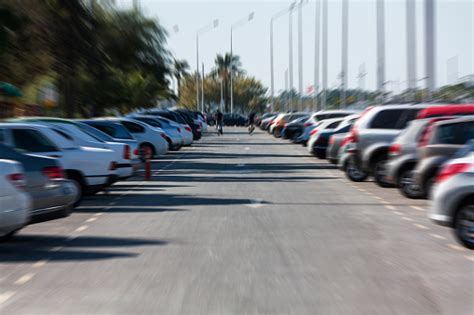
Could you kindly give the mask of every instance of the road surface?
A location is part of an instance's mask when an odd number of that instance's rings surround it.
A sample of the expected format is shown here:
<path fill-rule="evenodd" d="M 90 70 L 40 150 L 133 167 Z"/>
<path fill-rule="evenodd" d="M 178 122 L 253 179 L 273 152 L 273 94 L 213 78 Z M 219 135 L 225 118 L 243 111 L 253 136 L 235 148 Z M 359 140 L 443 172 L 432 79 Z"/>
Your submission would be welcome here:
<path fill-rule="evenodd" d="M 474 314 L 474 253 L 456 245 L 449 229 L 434 225 L 426 217 L 427 202 L 405 199 L 395 190 L 376 187 L 372 182 L 352 183 L 330 165 L 307 155 L 306 149 L 272 137 L 260 131 L 251 137 L 243 129 L 228 129 L 223 137 L 207 136 L 193 146 L 171 154 L 154 163 L 153 181 L 143 182 L 140 178 L 118 183 L 107 192 L 86 199 L 71 217 L 28 227 L 12 242 L 0 245 L 0 314 L 347 314 Z"/>

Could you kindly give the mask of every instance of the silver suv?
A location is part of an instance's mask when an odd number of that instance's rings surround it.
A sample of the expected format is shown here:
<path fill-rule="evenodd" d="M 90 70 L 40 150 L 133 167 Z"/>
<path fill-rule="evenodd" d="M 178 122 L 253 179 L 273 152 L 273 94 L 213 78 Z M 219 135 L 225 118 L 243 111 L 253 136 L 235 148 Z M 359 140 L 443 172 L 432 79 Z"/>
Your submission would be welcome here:
<path fill-rule="evenodd" d="M 409 121 L 414 120 L 420 110 L 427 107 L 426 105 L 388 105 L 384 106 L 376 106 L 368 110 L 364 114 L 354 125 L 351 131 L 351 138 L 352 146 L 350 150 L 351 155 L 344 168 L 347 176 L 350 180 L 357 181 L 364 181 L 368 175 L 373 175 L 376 183 L 383 187 L 387 187 L 391 185 L 385 180 L 385 164 L 388 159 L 389 148 L 394 139 L 398 136 L 407 125 Z"/>

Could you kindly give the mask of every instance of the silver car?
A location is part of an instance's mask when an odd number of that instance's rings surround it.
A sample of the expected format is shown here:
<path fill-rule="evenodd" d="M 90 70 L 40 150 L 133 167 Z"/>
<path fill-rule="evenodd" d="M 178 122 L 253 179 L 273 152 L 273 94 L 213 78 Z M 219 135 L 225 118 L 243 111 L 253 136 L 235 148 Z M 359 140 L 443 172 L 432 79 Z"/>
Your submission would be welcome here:
<path fill-rule="evenodd" d="M 432 196 L 431 208 L 428 217 L 438 224 L 450 227 L 454 229 L 455 235 L 459 242 L 468 248 L 474 249 L 474 140 L 472 140 L 461 151 L 457 156 L 463 156 L 446 162 L 437 177 Z"/>

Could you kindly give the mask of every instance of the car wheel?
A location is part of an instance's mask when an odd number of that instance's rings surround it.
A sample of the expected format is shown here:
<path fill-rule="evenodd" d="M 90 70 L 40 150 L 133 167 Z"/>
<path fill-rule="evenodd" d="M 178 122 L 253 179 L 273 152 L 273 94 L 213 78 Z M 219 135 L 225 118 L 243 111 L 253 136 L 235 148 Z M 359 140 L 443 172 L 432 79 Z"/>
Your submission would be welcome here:
<path fill-rule="evenodd" d="M 418 186 L 414 184 L 414 182 L 412 174 L 412 170 L 408 169 L 404 171 L 403 171 L 399 177 L 398 182 L 398 186 L 401 193 L 404 196 L 411 199 L 418 199 L 422 197 L 422 192 Z"/>
<path fill-rule="evenodd" d="M 422 188 L 422 198 L 429 198 L 430 195 L 435 182 L 435 175 L 433 175 L 426 179 Z"/>
<path fill-rule="evenodd" d="M 11 240 L 19 230 L 19 229 L 12 231 L 2 236 L 0 236 L 0 242 L 5 242 Z"/>
<path fill-rule="evenodd" d="M 74 202 L 73 203 L 73 207 L 77 207 L 80 203 L 82 199 L 84 190 L 83 184 L 84 185 L 82 180 L 79 176 L 75 174 L 70 174 L 72 175 L 68 175 L 68 180 L 70 180 L 72 184 L 76 187 L 77 191 L 77 196 Z"/>
<path fill-rule="evenodd" d="M 377 160 L 374 166 L 374 179 L 377 185 L 381 187 L 387 188 L 392 186 L 386 179 L 386 164 L 387 160 L 385 159 L 381 159 Z"/>
<path fill-rule="evenodd" d="M 360 182 L 365 181 L 368 175 L 367 172 L 366 172 L 362 170 L 351 161 L 348 161 L 346 165 L 345 172 L 347 178 L 352 181 L 356 182 Z"/>
<path fill-rule="evenodd" d="M 474 202 L 470 202 L 461 206 L 457 212 L 455 218 L 454 225 L 454 229 L 455 235 L 458 241 L 466 247 L 470 249 L 474 249 Z"/>

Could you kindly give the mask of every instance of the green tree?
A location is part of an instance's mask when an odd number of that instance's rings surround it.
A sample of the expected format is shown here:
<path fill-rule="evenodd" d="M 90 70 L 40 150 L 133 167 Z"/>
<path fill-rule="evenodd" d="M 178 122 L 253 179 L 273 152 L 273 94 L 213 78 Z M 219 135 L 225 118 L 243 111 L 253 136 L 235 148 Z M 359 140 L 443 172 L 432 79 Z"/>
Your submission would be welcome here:
<path fill-rule="evenodd" d="M 180 60 L 174 59 L 173 68 L 173 75 L 175 76 L 177 83 L 178 97 L 179 99 L 179 93 L 181 86 L 181 82 L 183 78 L 184 77 L 189 76 L 189 71 L 187 71 L 191 68 L 186 60 Z"/>
<path fill-rule="evenodd" d="M 230 110 L 230 75 L 231 71 L 235 77 L 244 73 L 242 69 L 242 65 L 240 61 L 240 57 L 237 55 L 230 55 L 230 53 L 225 53 L 225 55 L 218 54 L 215 59 L 215 67 L 211 73 L 214 76 L 219 78 L 223 83 L 223 91 L 225 108 L 226 112 Z"/>

